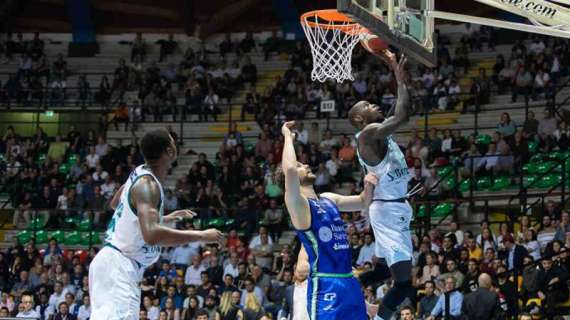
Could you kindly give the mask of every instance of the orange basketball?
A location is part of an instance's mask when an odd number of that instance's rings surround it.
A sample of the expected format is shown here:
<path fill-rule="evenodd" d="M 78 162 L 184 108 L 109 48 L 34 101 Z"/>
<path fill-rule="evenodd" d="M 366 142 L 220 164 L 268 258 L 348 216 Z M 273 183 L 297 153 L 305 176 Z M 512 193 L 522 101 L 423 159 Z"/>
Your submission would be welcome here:
<path fill-rule="evenodd" d="M 388 49 L 388 44 L 377 36 L 371 34 L 367 34 L 361 41 L 362 46 L 367 50 L 372 53 L 375 54 L 380 54 L 383 50 Z"/>

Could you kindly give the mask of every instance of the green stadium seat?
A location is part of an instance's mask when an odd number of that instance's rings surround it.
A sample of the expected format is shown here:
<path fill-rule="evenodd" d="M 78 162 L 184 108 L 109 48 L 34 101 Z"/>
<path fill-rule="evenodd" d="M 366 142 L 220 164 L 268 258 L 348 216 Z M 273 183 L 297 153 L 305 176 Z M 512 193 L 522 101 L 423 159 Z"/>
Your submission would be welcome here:
<path fill-rule="evenodd" d="M 64 224 L 69 227 L 72 227 L 77 225 L 78 223 L 78 218 L 71 216 L 64 218 Z"/>
<path fill-rule="evenodd" d="M 69 156 L 67 160 L 67 164 L 70 166 L 71 166 L 76 163 L 76 162 L 79 157 L 77 154 L 73 154 L 69 155 Z"/>
<path fill-rule="evenodd" d="M 222 218 L 213 218 L 215 219 L 211 219 L 207 225 L 209 226 L 207 227 L 220 228 L 223 226 L 224 226 L 224 222 Z"/>
<path fill-rule="evenodd" d="M 226 227 L 230 227 L 231 226 L 235 223 L 235 219 L 229 218 L 231 219 L 227 219 L 224 223 Z"/>
<path fill-rule="evenodd" d="M 51 232 L 52 233 L 48 236 L 53 239 L 54 239 L 59 243 L 63 243 L 65 239 L 65 234 L 64 232 L 60 230 L 58 230 Z"/>
<path fill-rule="evenodd" d="M 83 245 L 87 246 L 92 245 L 96 245 L 101 244 L 100 234 L 101 233 L 92 231 L 90 232 L 85 232 L 81 233 L 81 237 L 80 244 Z M 89 238 L 91 235 L 91 241 L 90 238 Z"/>
<path fill-rule="evenodd" d="M 538 143 L 535 141 L 530 141 L 528 144 L 529 151 L 531 154 L 535 154 L 538 150 Z"/>
<path fill-rule="evenodd" d="M 433 213 L 432 217 L 444 217 L 448 215 L 452 210 L 453 208 L 453 204 L 449 203 L 442 203 L 438 205 L 437 205 L 434 210 L 434 215 Z"/>
<path fill-rule="evenodd" d="M 540 153 L 538 154 L 536 154 L 531 157 L 530 160 L 531 163 L 537 163 L 544 162 L 545 160 L 545 155 Z"/>
<path fill-rule="evenodd" d="M 508 177 L 498 177 L 493 180 L 493 184 L 490 189 L 490 190 L 495 191 L 503 190 L 510 186 L 510 178 Z"/>
<path fill-rule="evenodd" d="M 81 233 L 77 231 L 72 231 L 67 233 L 65 238 L 64 243 L 66 245 L 76 245 L 80 243 L 81 241 Z"/>
<path fill-rule="evenodd" d="M 426 205 L 422 205 L 424 204 L 420 205 L 420 206 L 417 211 L 417 217 L 420 218 L 424 218 L 426 215 Z"/>
<path fill-rule="evenodd" d="M 84 218 L 78 222 L 78 229 L 81 231 L 89 231 L 93 226 L 91 219 L 87 218 Z"/>
<path fill-rule="evenodd" d="M 537 176 L 535 175 L 528 175 L 523 177 L 523 185 L 524 187 L 528 187 L 529 185 L 534 183 L 537 179 Z M 536 183 L 531 187 L 537 187 Z"/>
<path fill-rule="evenodd" d="M 485 190 L 491 187 L 492 183 L 491 178 L 487 177 L 481 177 L 477 179 L 477 190 Z"/>
<path fill-rule="evenodd" d="M 488 145 L 491 143 L 492 139 L 493 138 L 489 135 L 485 134 L 482 134 L 477 136 L 476 141 L 477 144 Z"/>
<path fill-rule="evenodd" d="M 35 232 L 35 238 L 36 244 L 45 244 L 49 242 L 48 235 L 47 231 L 43 230 L 41 230 Z"/>
<path fill-rule="evenodd" d="M 543 174 L 549 172 L 552 168 L 556 166 L 556 164 L 557 163 L 549 161 L 551 162 L 545 162 L 538 164 L 538 168 L 537 166 L 538 172 L 539 174 Z"/>
<path fill-rule="evenodd" d="M 550 188 L 554 187 L 560 183 L 561 181 L 561 176 L 556 174 L 548 174 L 541 178 L 537 184 L 538 188 Z"/>
<path fill-rule="evenodd" d="M 22 245 L 28 243 L 32 238 L 32 232 L 27 230 L 24 230 L 17 233 L 16 237 L 18 241 L 18 243 Z"/>
<path fill-rule="evenodd" d="M 445 179 L 446 186 L 447 184 L 448 189 L 454 189 L 457 185 L 457 179 L 456 181 L 455 176 L 451 176 Z"/>
<path fill-rule="evenodd" d="M 47 157 L 47 155 L 45 154 L 40 154 L 37 159 L 37 164 L 39 165 L 43 164 L 43 163 Z"/>
<path fill-rule="evenodd" d="M 67 163 L 64 163 L 59 166 L 59 172 L 64 175 L 67 175 L 69 173 L 70 167 Z"/>
<path fill-rule="evenodd" d="M 461 192 L 468 192 L 470 189 L 470 182 L 473 180 L 469 179 L 465 179 L 467 180 L 463 180 L 460 185 L 459 188 Z"/>
<path fill-rule="evenodd" d="M 437 169 L 437 173 L 439 177 L 445 177 L 452 172 L 453 172 L 453 166 L 449 166 L 444 166 Z"/>
<path fill-rule="evenodd" d="M 44 216 L 37 216 L 37 217 L 32 219 L 29 223 L 28 225 L 28 229 L 32 230 L 36 230 L 41 229 L 45 226 L 46 222 Z"/>

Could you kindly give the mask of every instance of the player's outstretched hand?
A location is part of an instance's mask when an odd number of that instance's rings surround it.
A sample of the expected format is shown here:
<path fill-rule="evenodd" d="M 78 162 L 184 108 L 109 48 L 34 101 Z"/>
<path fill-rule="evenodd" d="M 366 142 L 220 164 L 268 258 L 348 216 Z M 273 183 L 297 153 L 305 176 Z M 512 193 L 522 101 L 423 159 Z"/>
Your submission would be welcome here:
<path fill-rule="evenodd" d="M 289 136 L 293 137 L 294 139 L 294 133 L 291 131 L 292 129 L 295 125 L 295 121 L 287 121 L 289 122 L 285 122 L 282 127 L 281 130 L 282 135 L 286 137 Z"/>
<path fill-rule="evenodd" d="M 180 221 L 184 219 L 191 219 L 193 218 L 198 214 L 188 209 L 183 209 L 185 210 L 179 210 L 175 211 L 164 217 L 166 219 L 164 220 L 176 221 Z"/>
<path fill-rule="evenodd" d="M 222 246 L 225 244 L 225 238 L 224 234 L 220 231 L 216 229 L 208 229 L 203 231 L 202 232 L 203 236 L 202 237 L 204 242 L 211 243 L 216 243 Z"/>
<path fill-rule="evenodd" d="M 407 57 L 402 53 L 398 62 L 397 56 L 393 52 L 388 49 L 384 49 L 379 56 L 381 57 L 383 61 L 387 63 L 393 71 L 398 82 L 404 81 L 405 77 L 405 66 L 407 62 Z"/>
<path fill-rule="evenodd" d="M 379 180 L 377 176 L 376 175 L 372 173 L 368 173 L 364 178 L 364 185 L 370 185 L 375 186 L 377 185 Z"/>

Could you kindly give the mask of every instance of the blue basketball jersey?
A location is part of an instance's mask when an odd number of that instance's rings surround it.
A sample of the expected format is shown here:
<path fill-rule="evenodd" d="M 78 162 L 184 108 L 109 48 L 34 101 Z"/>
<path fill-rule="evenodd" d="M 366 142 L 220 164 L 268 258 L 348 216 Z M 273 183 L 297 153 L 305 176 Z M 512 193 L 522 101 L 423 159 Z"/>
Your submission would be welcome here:
<path fill-rule="evenodd" d="M 307 293 L 307 310 L 311 320 L 335 320 L 346 319 L 363 320 L 367 319 L 366 309 L 360 283 L 353 277 L 351 264 L 352 256 L 347 234 L 336 203 L 324 197 L 317 200 L 309 199 L 311 219 L 311 227 L 306 230 L 295 230 L 307 253 L 310 266 Z"/>
<path fill-rule="evenodd" d="M 334 274 L 349 274 L 352 272 L 351 261 L 352 257 L 351 250 L 346 232 L 336 203 L 326 198 L 321 198 L 318 200 L 308 199 L 311 215 L 311 227 L 306 230 L 296 230 L 297 234 L 303 245 L 308 255 L 311 276 L 319 273 Z"/>

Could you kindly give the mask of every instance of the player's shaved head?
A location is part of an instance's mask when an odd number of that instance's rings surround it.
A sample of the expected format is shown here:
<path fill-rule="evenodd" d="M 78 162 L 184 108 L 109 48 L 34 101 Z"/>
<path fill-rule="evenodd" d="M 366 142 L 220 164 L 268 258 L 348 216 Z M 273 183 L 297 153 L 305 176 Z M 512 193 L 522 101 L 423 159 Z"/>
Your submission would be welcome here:
<path fill-rule="evenodd" d="M 348 118 L 351 125 L 356 129 L 360 130 L 370 123 L 378 122 L 382 121 L 383 117 L 383 113 L 381 112 L 379 107 L 366 101 L 359 101 L 349 110 L 348 114 Z"/>
<path fill-rule="evenodd" d="M 160 160 L 163 155 L 168 151 L 168 149 L 173 147 L 173 139 L 170 134 L 165 128 L 160 128 L 146 133 L 143 137 L 141 141 L 141 151 L 146 161 L 155 161 Z"/>

